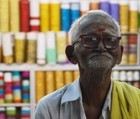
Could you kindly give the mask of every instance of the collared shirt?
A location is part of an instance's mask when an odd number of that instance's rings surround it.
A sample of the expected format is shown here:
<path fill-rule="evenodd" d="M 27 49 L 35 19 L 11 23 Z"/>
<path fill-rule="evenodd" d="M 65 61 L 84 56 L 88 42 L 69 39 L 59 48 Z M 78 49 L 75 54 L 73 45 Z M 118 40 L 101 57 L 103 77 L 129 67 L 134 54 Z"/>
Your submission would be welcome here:
<path fill-rule="evenodd" d="M 80 86 L 79 79 L 78 79 L 72 83 L 44 97 L 40 100 L 37 106 L 35 115 L 35 119 L 86 119 L 86 117 L 82 101 L 81 91 Z M 107 95 L 102 111 L 102 113 L 99 119 L 110 119 L 110 115 L 111 99 L 112 85 L 112 81 L 110 87 L 110 88 Z"/>

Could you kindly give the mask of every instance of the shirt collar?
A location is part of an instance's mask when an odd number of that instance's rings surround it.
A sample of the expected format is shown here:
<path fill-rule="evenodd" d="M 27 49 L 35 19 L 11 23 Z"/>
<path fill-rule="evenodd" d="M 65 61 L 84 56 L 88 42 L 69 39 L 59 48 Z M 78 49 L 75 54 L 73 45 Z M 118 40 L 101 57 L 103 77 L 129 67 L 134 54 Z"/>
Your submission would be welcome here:
<path fill-rule="evenodd" d="M 111 107 L 111 97 L 113 85 L 112 79 L 111 82 L 109 90 L 105 100 L 104 105 L 102 111 L 106 110 L 108 107 L 110 111 Z"/>
<path fill-rule="evenodd" d="M 80 91 L 81 93 L 80 89 L 79 78 L 78 79 L 73 82 L 73 83 L 68 86 L 67 87 L 66 91 L 63 96 L 61 101 L 61 105 L 62 104 L 69 101 L 73 101 L 79 99 L 81 96 Z"/>
<path fill-rule="evenodd" d="M 73 101 L 79 99 L 79 97 L 82 101 L 81 89 L 80 88 L 79 78 L 77 79 L 73 82 L 73 83 L 68 86 L 67 85 L 67 89 L 62 98 L 61 103 L 62 104 L 69 101 Z M 108 106 L 110 111 L 111 107 L 111 96 L 113 84 L 111 80 L 111 82 L 110 86 L 105 102 L 103 108 L 103 110 L 106 110 L 107 108 Z"/>

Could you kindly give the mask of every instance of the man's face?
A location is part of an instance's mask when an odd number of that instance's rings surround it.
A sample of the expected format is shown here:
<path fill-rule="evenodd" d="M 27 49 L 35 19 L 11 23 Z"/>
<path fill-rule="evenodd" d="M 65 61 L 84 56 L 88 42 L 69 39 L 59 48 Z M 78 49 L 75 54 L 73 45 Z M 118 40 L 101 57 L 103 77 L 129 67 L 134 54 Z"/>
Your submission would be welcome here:
<path fill-rule="evenodd" d="M 80 67 L 85 70 L 103 70 L 111 69 L 117 62 L 119 54 L 121 51 L 119 46 L 116 48 L 112 50 L 110 50 L 106 48 L 105 47 L 104 42 L 103 44 L 103 39 L 99 39 L 99 43 L 93 48 L 88 48 L 84 47 L 82 43 L 81 42 L 77 42 L 74 46 L 74 50 L 76 58 Z M 108 37 L 117 36 L 115 32 L 114 27 L 108 24 L 103 25 L 102 23 L 98 23 L 98 26 L 96 23 L 92 23 L 89 28 L 87 28 L 81 32 L 83 32 L 85 36 L 86 35 L 91 35 L 89 36 L 95 35 L 99 37 Z M 79 40 L 81 40 L 80 38 Z"/>

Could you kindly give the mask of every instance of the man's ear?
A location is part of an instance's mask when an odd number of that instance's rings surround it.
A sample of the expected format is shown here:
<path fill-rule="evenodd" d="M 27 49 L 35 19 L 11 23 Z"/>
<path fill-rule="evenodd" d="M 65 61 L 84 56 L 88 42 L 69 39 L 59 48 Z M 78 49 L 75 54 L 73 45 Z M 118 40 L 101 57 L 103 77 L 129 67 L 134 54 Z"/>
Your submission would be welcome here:
<path fill-rule="evenodd" d="M 68 45 L 65 50 L 66 55 L 69 61 L 74 64 L 77 64 L 77 60 L 74 55 L 74 46 L 72 45 Z"/>
<path fill-rule="evenodd" d="M 123 46 L 120 46 L 119 48 L 119 52 L 117 62 L 117 64 L 120 64 L 122 59 L 123 51 Z"/>

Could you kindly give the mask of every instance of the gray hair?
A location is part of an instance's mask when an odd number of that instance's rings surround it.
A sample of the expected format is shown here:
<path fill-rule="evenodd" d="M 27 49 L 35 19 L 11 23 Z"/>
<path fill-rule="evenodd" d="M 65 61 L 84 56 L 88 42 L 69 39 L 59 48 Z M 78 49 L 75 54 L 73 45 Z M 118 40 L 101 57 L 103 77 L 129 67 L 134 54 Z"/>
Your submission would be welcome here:
<path fill-rule="evenodd" d="M 96 21 L 98 25 L 98 23 L 97 21 L 101 22 L 99 23 L 105 22 L 103 23 L 108 24 L 114 26 L 115 30 L 115 35 L 116 33 L 119 37 L 121 35 L 120 28 L 117 22 L 115 22 L 115 21 L 110 15 L 105 12 L 101 10 L 92 10 L 90 11 L 89 11 L 85 14 L 76 20 L 72 25 L 70 29 L 70 36 L 72 44 L 73 44 L 73 43 L 77 38 L 80 34 L 81 36 L 82 31 L 85 30 L 87 24 L 85 23 L 89 23 L 89 27 L 91 27 L 90 24 L 91 23 L 95 22 L 96 24 Z"/>

